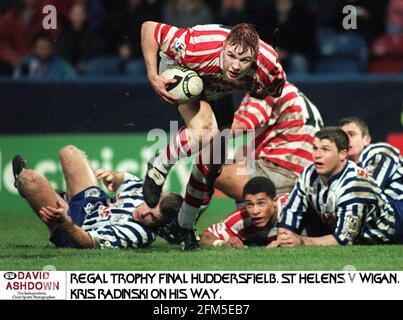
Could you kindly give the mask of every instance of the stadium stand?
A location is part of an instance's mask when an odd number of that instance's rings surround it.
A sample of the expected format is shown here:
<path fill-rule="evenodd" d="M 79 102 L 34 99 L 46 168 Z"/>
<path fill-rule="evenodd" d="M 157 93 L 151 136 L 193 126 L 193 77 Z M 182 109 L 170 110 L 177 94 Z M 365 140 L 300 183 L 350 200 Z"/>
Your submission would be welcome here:
<path fill-rule="evenodd" d="M 403 72 L 403 34 L 398 34 L 396 35 L 383 35 L 375 39 L 372 45 L 369 66 L 369 72 L 374 73 L 393 73 L 395 74 Z"/>
<path fill-rule="evenodd" d="M 328 29 L 318 33 L 319 60 L 317 66 L 317 73 L 357 73 L 364 72 L 366 69 L 367 59 L 368 53 L 366 41 L 362 37 L 357 34 L 349 33 L 340 33 Z"/>

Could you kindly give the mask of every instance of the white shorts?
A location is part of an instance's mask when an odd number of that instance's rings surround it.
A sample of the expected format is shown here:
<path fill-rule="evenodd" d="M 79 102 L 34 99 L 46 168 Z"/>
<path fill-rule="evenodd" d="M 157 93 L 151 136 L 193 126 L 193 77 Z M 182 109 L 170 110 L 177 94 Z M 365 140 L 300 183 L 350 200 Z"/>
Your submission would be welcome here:
<path fill-rule="evenodd" d="M 279 166 L 271 162 L 267 161 L 263 159 L 257 159 L 255 162 L 255 168 L 254 172 L 250 175 L 251 178 L 257 176 L 263 176 L 267 177 L 271 179 L 276 188 L 276 194 L 280 195 L 291 192 L 295 184 L 298 177 L 294 173 Z"/>

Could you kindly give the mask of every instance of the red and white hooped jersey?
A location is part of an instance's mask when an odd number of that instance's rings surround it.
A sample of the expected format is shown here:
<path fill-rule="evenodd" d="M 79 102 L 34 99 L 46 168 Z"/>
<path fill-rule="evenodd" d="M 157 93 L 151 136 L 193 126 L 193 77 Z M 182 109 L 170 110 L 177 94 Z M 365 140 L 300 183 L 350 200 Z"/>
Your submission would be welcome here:
<path fill-rule="evenodd" d="M 230 93 L 232 89 L 250 91 L 258 84 L 263 88 L 266 88 L 275 95 L 279 95 L 285 80 L 285 73 L 279 61 L 278 55 L 272 47 L 261 40 L 257 58 L 246 75 L 240 79 L 234 80 L 229 80 L 223 71 L 223 62 L 222 55 L 223 53 L 224 41 L 231 30 L 217 24 L 199 25 L 187 28 L 179 28 L 162 23 L 158 23 L 154 33 L 154 37 L 160 48 L 160 54 L 174 61 L 179 65 L 196 71 L 203 80 L 204 84 L 204 93 L 207 98 L 213 100 Z"/>
<path fill-rule="evenodd" d="M 245 205 L 230 214 L 222 221 L 211 226 L 206 230 L 217 238 L 225 241 L 232 237 L 237 237 L 246 244 L 257 244 L 266 245 L 275 240 L 277 236 L 277 229 L 276 225 L 259 228 L 254 225 L 252 220 L 246 210 Z M 276 197 L 275 201 L 277 202 L 278 218 L 280 220 L 280 214 L 288 199 L 288 194 L 284 194 L 284 195 Z M 259 238 L 254 236 L 259 235 Z M 262 237 L 264 238 L 262 242 Z"/>
<path fill-rule="evenodd" d="M 310 101 L 293 85 L 286 82 L 280 97 L 274 98 L 269 96 L 264 99 L 256 99 L 247 94 L 244 98 L 237 110 L 234 117 L 236 121 L 242 122 L 247 129 L 256 129 L 255 148 L 255 159 L 264 159 L 298 175 L 302 172 L 304 168 L 312 164 L 313 141 L 315 133 L 324 125 L 320 114 L 314 104 Z"/>

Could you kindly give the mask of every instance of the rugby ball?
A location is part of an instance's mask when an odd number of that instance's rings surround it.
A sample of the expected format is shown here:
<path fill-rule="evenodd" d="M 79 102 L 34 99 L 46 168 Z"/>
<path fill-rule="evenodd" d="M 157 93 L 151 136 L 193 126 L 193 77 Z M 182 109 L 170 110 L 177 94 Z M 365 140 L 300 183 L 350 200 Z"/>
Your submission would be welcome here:
<path fill-rule="evenodd" d="M 166 70 L 160 74 L 162 77 L 170 79 L 177 79 L 176 83 L 168 84 L 165 89 L 170 93 L 174 95 L 179 99 L 179 103 L 184 103 L 195 100 L 199 97 L 203 90 L 203 81 L 196 72 L 190 69 L 179 67 L 174 67 Z"/>

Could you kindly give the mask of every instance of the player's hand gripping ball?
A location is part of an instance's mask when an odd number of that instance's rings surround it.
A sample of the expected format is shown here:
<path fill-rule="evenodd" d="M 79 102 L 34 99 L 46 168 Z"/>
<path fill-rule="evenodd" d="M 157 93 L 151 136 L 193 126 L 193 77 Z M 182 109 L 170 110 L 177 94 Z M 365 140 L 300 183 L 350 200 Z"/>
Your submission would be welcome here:
<path fill-rule="evenodd" d="M 168 79 L 177 79 L 176 83 L 169 84 L 166 86 L 166 90 L 177 97 L 180 103 L 184 103 L 195 100 L 199 97 L 203 90 L 203 81 L 195 71 L 188 69 L 180 67 L 175 67 L 168 69 L 161 73 L 161 76 Z"/>

